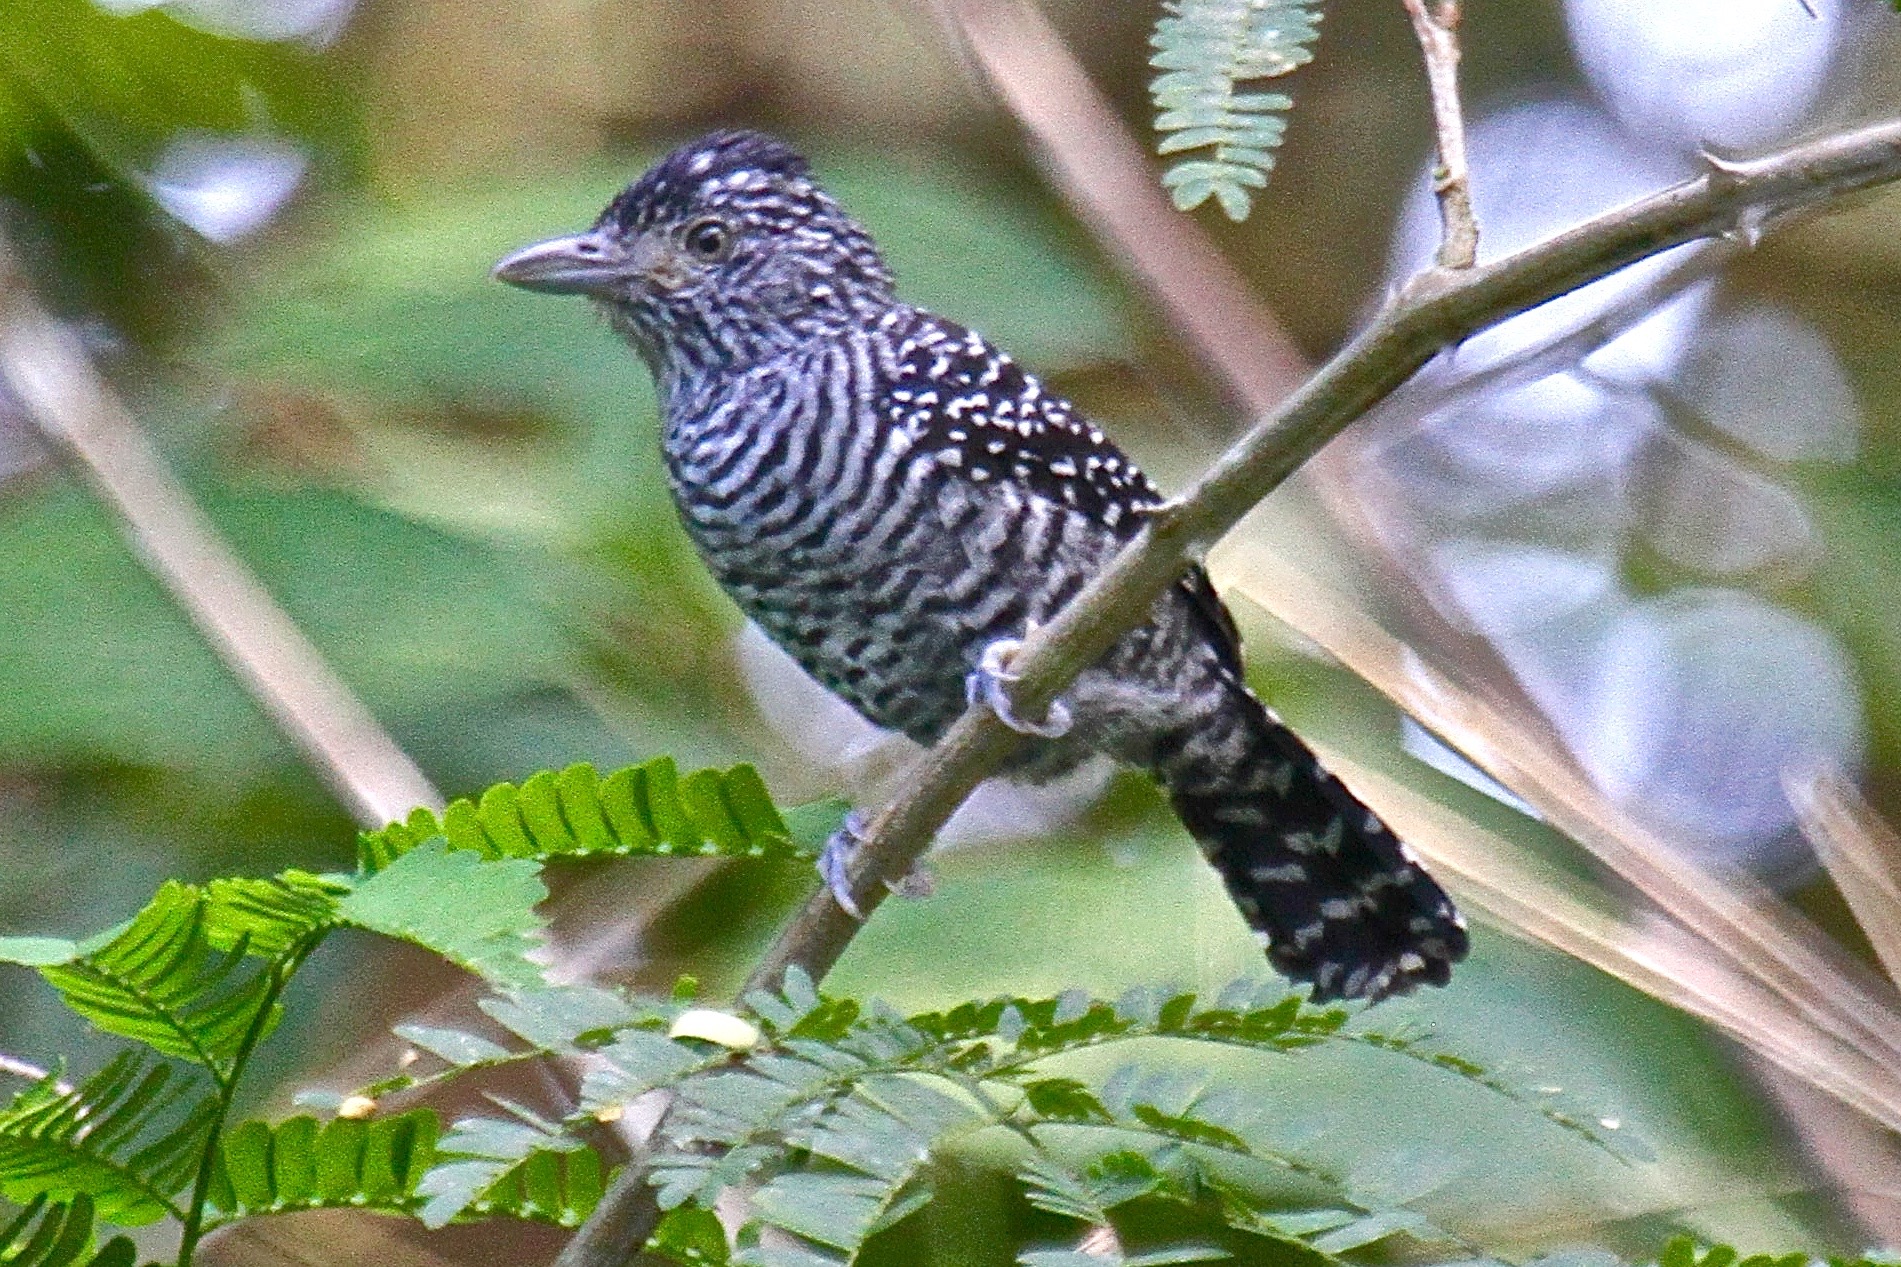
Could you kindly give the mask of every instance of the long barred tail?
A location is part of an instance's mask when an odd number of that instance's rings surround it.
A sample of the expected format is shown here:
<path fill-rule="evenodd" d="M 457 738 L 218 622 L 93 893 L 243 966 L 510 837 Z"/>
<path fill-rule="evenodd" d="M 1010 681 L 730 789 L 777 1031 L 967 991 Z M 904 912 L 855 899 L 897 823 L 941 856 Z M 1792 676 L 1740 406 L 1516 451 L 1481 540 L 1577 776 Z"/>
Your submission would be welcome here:
<path fill-rule="evenodd" d="M 1233 683 L 1222 706 L 1200 724 L 1165 737 L 1157 747 L 1154 768 L 1182 821 L 1222 877 L 1233 900 L 1252 926 L 1269 936 L 1268 956 L 1275 969 L 1294 979 L 1312 983 L 1315 1001 L 1406 994 L 1422 982 L 1442 986 L 1469 947 L 1465 927 L 1446 894 L 1387 827 L 1319 764 L 1313 753 L 1245 688 Z"/>

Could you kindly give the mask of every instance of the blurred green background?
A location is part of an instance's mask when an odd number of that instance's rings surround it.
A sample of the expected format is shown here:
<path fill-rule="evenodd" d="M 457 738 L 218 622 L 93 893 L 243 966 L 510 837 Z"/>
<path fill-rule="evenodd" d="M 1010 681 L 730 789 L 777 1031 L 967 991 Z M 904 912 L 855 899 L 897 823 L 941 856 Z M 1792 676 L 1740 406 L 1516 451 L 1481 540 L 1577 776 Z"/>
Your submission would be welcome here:
<path fill-rule="evenodd" d="M 789 134 L 884 245 L 908 297 L 981 328 L 1104 420 L 1145 464 L 1178 485 L 1237 426 L 1204 376 L 1037 177 L 1013 128 L 973 92 L 923 9 L 877 0 L 616 0 L 501 6 L 458 0 L 218 0 L 124 13 L 81 0 L 0 0 L 0 228 L 45 303 L 74 324 L 219 529 L 396 738 L 450 796 L 581 759 L 604 768 L 669 752 L 684 765 L 755 761 L 784 804 L 854 788 L 837 761 L 764 721 L 734 649 L 739 617 L 698 567 L 665 499 L 646 373 L 583 305 L 532 298 L 487 280 L 494 258 L 536 237 L 577 228 L 666 145 L 711 125 L 752 124 Z M 1466 1055 L 1570 1092 L 1650 1145 L 1655 1162 L 1617 1164 L 1515 1107 L 1359 1054 L 1247 1072 L 1287 1142 L 1391 1176 L 1442 1224 L 1497 1254 L 1598 1244 L 1639 1256 L 1675 1227 L 1761 1249 L 1853 1249 L 1881 1234 L 1839 1181 L 1814 1167 L 1751 1066 L 1701 1027 L 1597 973 L 1489 927 L 1477 928 L 1473 961 L 1447 990 L 1388 1009 Z M 0 398 L 0 931 L 76 934 L 122 919 L 164 878 L 339 866 L 350 857 L 354 827 L 125 545 L 111 515 Z M 887 905 L 836 972 L 833 988 L 919 1007 L 990 994 L 1166 982 L 1213 987 L 1264 966 L 1190 844 L 1147 789 L 1128 779 L 1078 822 L 1024 841 L 991 837 L 948 854 L 936 899 Z M 1773 295 L 1819 326 L 1847 367 L 1865 419 L 1858 463 L 1796 469 L 1825 541 L 1821 563 L 1784 589 L 1851 650 L 1863 693 L 1873 799 L 1901 811 L 1901 364 L 1901 212 L 1891 200 L 1778 235 L 1723 282 L 1737 295 Z M 1201 218 L 1310 355 L 1333 348 L 1384 285 L 1388 239 L 1429 144 L 1416 51 L 1397 4 L 1346 0 L 1331 7 L 1318 62 L 1293 83 L 1299 104 L 1274 183 L 1247 224 Z M 684 970 L 722 991 L 806 888 L 806 875 L 656 862 L 563 877 L 571 920 L 623 919 L 640 929 L 639 956 L 617 975 L 659 989 Z M 395 1055 L 376 1036 L 456 983 L 450 973 L 337 953 L 319 962 L 271 1050 L 279 1106 L 299 1087 L 375 1076 Z M 1542 830 L 1398 754 L 1396 717 L 1347 675 L 1266 638 L 1251 647 L 1256 681 L 1293 722 L 1562 857 Z M 1475 0 L 1466 7 L 1468 93 L 1475 102 L 1586 93 L 1555 4 Z M 1074 3 L 1048 6 L 1079 56 L 1141 130 L 1149 5 Z M 89 1067 L 95 1047 L 29 974 L 0 977 L 0 1051 Z M 1842 111 L 1871 110 L 1893 73 L 1863 57 L 1833 90 Z M 1311 510 L 1301 549 L 1325 557 L 1340 547 Z M 1827 886 L 1811 880 L 1803 896 L 1845 936 Z M 963 1262 L 946 1231 L 933 1260 Z"/>

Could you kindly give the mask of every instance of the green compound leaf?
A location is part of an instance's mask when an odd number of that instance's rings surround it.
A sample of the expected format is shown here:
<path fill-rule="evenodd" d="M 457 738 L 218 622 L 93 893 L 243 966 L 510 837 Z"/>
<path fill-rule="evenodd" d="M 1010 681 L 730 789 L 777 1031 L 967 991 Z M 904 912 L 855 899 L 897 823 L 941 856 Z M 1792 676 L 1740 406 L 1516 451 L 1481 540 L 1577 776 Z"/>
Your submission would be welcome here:
<path fill-rule="evenodd" d="M 269 879 L 229 878 L 214 880 L 205 886 L 204 931 L 209 944 L 224 951 L 243 944 L 250 954 L 274 960 L 293 953 L 337 923 L 337 901 L 349 888 L 337 880 L 292 869 Z"/>
<path fill-rule="evenodd" d="M 88 1195 L 80 1194 L 67 1203 L 54 1203 L 43 1196 L 35 1199 L 11 1222 L 0 1227 L 0 1267 L 134 1267 L 137 1258 L 135 1245 L 126 1237 L 117 1235 L 93 1253 L 96 1205 Z"/>
<path fill-rule="evenodd" d="M 1176 161 L 1162 178 L 1178 210 L 1189 211 L 1213 197 L 1232 221 L 1244 220 L 1252 207 L 1249 189 L 1264 187 L 1286 127 L 1284 115 L 1294 104 L 1285 94 L 1237 92 L 1237 84 L 1283 75 L 1310 61 L 1319 32 L 1320 0 L 1166 0 L 1151 37 L 1151 66 L 1162 72 L 1150 84 L 1161 155 L 1207 150 L 1204 156 Z"/>
<path fill-rule="evenodd" d="M 424 1200 L 418 1214 L 425 1226 L 435 1228 L 469 1215 L 501 1215 L 569 1227 L 578 1226 L 596 1206 L 604 1190 L 604 1170 L 598 1154 L 583 1142 L 523 1111 L 511 1119 L 479 1118 L 461 1120 L 439 1144 L 439 1162 L 423 1176 L 415 1192 Z"/>
<path fill-rule="evenodd" d="M 1074 991 L 1044 999 L 999 998 L 906 1017 L 880 1004 L 826 996 L 804 972 L 790 970 L 779 989 L 753 991 L 745 1000 L 759 1032 L 743 1047 L 696 1038 L 687 1000 L 632 1002 L 594 991 L 537 991 L 484 1006 L 526 1049 L 455 1031 L 415 1030 L 408 1034 L 456 1071 L 554 1053 L 590 1056 L 579 1109 L 566 1123 L 549 1123 L 527 1114 L 459 1122 L 453 1146 L 423 1184 L 438 1222 L 512 1204 L 545 1219 L 575 1199 L 561 1188 L 588 1131 L 653 1091 L 671 1092 L 671 1106 L 652 1140 L 651 1181 L 660 1209 L 677 1213 L 683 1238 L 717 1202 L 744 1194 L 748 1209 L 732 1264 L 851 1264 L 876 1237 L 931 1201 L 934 1159 L 977 1131 L 1008 1130 L 1032 1151 L 1018 1175 L 1033 1205 L 1098 1229 L 1131 1201 L 1169 1202 L 1230 1231 L 1277 1243 L 1276 1255 L 1300 1267 L 1343 1267 L 1340 1254 L 1404 1234 L 1423 1241 L 1441 1237 L 1405 1200 L 1265 1145 L 1255 1101 L 1213 1089 L 1207 1071 L 1125 1066 L 1103 1079 L 1049 1066 L 1063 1057 L 1118 1043 L 1200 1045 L 1291 1057 L 1328 1045 L 1360 1045 L 1527 1103 L 1569 1130 L 1579 1126 L 1470 1061 L 1427 1048 L 1418 1039 L 1364 1031 L 1346 1008 L 1311 1006 L 1275 981 L 1238 980 L 1207 1004 L 1191 993 L 1157 987 L 1133 988 L 1111 1004 Z M 1277 1173 L 1321 1192 L 1292 1207 L 1260 1204 L 1288 1199 L 1273 1183 L 1258 1193 L 1237 1183 L 1236 1174 Z M 1123 1255 L 1121 1262 L 1199 1261 L 1210 1247 L 1185 1242 Z"/>
<path fill-rule="evenodd" d="M 437 838 L 411 849 L 359 883 L 335 904 L 339 921 L 419 945 L 505 989 L 531 989 L 543 985 L 542 969 L 527 956 L 540 945 L 544 923 L 534 908 L 548 895 L 535 861 L 513 858 L 492 859 L 476 853 L 453 849 Z"/>
<path fill-rule="evenodd" d="M 843 819 L 844 805 L 830 801 L 780 814 L 754 768 L 745 765 L 680 775 L 672 759 L 663 757 L 601 777 L 586 763 L 536 774 L 521 784 L 496 784 L 476 799 L 458 799 L 440 816 L 418 808 L 407 821 L 360 837 L 360 858 L 363 871 L 376 872 L 426 840 L 441 837 L 453 848 L 496 858 L 663 856 L 810 857 Z"/>
<path fill-rule="evenodd" d="M 422 1203 L 416 1187 L 435 1160 L 439 1125 L 433 1110 L 420 1109 L 373 1120 L 334 1119 L 326 1123 L 305 1115 L 275 1125 L 250 1120 L 227 1130 L 219 1142 L 208 1196 L 209 1225 L 258 1214 L 321 1208 L 361 1208 L 393 1213 L 414 1212 Z"/>
<path fill-rule="evenodd" d="M 264 927 L 263 920 L 245 921 L 212 912 L 216 904 L 194 886 L 169 881 L 130 923 L 82 943 L 61 943 L 53 939 L 8 939 L 0 945 L 0 959 L 35 966 L 71 1008 L 101 1030 L 141 1042 L 163 1054 L 199 1065 L 220 1079 L 228 1076 L 247 1043 L 276 1022 L 274 962 L 249 954 L 248 927 Z M 270 924 L 272 946 L 288 945 L 288 925 Z"/>
<path fill-rule="evenodd" d="M 1818 1261 L 1816 1256 L 1795 1252 L 1779 1255 L 1761 1253 L 1745 1256 L 1729 1245 L 1717 1245 L 1701 1249 L 1690 1237 L 1676 1237 L 1667 1243 L 1657 1258 L 1658 1267 L 1801 1267 Z M 1830 1257 L 1825 1260 L 1831 1267 L 1880 1267 L 1893 1261 L 1891 1256 L 1864 1255 L 1856 1258 Z M 1544 1259 L 1534 1260 L 1533 1267 L 1556 1263 L 1562 1255 L 1553 1255 Z"/>
<path fill-rule="evenodd" d="M 42 1198 L 59 1204 L 89 1198 L 99 1219 L 124 1226 L 147 1224 L 168 1215 L 183 1217 L 176 1199 L 190 1182 L 219 1105 L 218 1098 L 144 1053 L 125 1051 L 78 1087 L 65 1089 L 55 1075 L 20 1092 L 0 1112 L 0 1196 L 23 1205 Z"/>

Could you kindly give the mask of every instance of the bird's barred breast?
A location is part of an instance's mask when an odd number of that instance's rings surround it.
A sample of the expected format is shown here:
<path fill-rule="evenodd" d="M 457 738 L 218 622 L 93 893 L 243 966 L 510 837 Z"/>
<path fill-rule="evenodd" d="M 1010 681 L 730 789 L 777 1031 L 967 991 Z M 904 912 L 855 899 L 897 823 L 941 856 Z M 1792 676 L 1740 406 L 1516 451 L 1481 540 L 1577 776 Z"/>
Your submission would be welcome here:
<path fill-rule="evenodd" d="M 736 603 L 816 677 L 878 723 L 930 743 L 963 711 L 963 678 L 988 641 L 1021 633 L 1028 619 L 1044 619 L 1077 590 L 1109 544 L 1101 530 L 1076 513 L 1007 482 L 981 482 L 881 407 L 876 349 L 851 345 L 827 348 L 811 365 L 782 366 L 776 375 L 755 375 L 738 391 L 669 427 L 668 452 L 674 492 L 689 534 Z"/>

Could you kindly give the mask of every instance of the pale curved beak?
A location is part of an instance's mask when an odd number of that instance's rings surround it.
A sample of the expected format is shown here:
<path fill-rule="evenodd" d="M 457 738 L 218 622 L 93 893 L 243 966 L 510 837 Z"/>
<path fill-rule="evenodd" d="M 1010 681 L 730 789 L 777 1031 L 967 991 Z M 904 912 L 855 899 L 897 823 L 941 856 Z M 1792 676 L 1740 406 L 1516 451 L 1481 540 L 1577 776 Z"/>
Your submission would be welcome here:
<path fill-rule="evenodd" d="M 615 292 L 630 278 L 638 275 L 639 269 L 619 244 L 601 233 L 592 232 L 540 242 L 509 255 L 493 267 L 493 278 L 530 290 L 550 293 L 604 296 Z"/>

